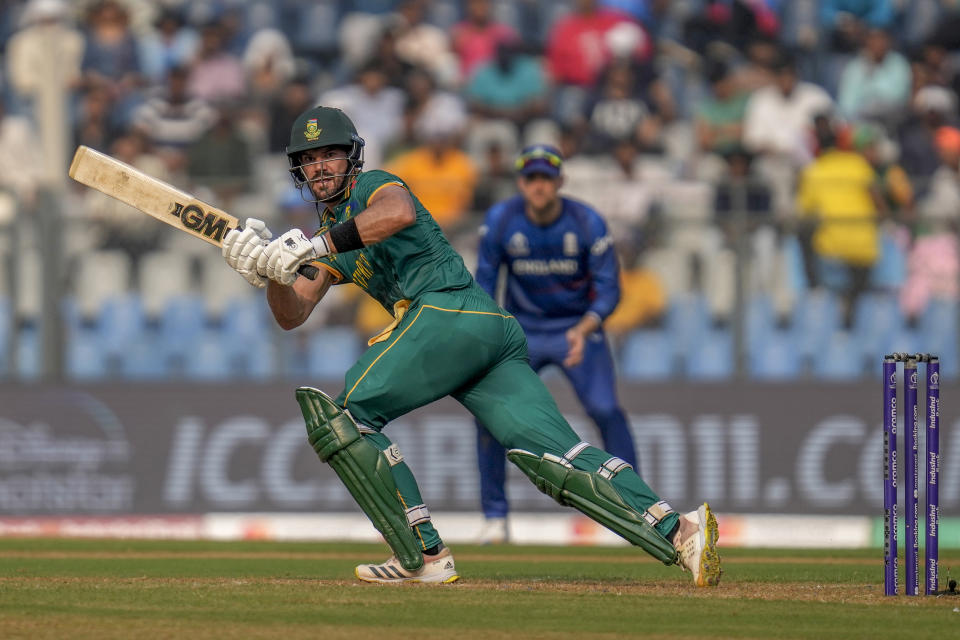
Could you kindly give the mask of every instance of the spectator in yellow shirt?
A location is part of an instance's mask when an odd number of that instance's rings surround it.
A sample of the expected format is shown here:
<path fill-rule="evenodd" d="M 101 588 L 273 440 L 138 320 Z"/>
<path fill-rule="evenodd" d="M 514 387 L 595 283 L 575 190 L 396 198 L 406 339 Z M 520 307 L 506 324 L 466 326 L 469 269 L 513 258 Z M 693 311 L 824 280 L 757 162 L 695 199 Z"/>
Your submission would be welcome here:
<path fill-rule="evenodd" d="M 819 271 L 824 263 L 844 267 L 847 273 L 847 283 L 843 294 L 845 326 L 851 327 L 856 300 L 867 287 L 872 267 L 878 258 L 879 248 L 878 210 L 876 188 L 876 174 L 873 168 L 861 154 L 838 147 L 836 131 L 827 119 L 818 118 L 817 127 L 818 157 L 801 172 L 797 202 L 799 213 L 806 224 L 804 238 L 808 277 L 813 288 L 821 284 Z"/>
<path fill-rule="evenodd" d="M 437 118 L 423 118 L 416 132 L 423 144 L 398 156 L 388 163 L 385 170 L 402 178 L 441 227 L 448 233 L 452 232 L 464 219 L 472 202 L 478 177 L 478 171 L 473 161 L 460 147 L 460 137 L 465 120 L 441 117 L 439 113 Z"/>

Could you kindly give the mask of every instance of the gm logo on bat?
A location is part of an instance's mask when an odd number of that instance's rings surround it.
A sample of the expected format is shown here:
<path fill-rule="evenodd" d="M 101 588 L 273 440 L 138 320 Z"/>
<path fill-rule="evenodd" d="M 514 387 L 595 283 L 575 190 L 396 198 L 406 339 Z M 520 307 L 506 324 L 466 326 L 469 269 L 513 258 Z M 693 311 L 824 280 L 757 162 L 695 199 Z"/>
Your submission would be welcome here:
<path fill-rule="evenodd" d="M 214 240 L 220 242 L 227 229 L 227 220 L 210 212 L 206 212 L 195 204 L 185 205 L 174 201 L 171 214 L 179 218 L 183 226 Z"/>

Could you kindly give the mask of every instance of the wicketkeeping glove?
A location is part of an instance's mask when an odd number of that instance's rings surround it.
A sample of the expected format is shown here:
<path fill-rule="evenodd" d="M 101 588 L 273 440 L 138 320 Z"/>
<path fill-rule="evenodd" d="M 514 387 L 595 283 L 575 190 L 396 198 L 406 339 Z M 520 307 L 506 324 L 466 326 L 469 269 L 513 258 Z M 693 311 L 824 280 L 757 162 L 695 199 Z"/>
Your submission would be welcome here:
<path fill-rule="evenodd" d="M 325 256 L 329 254 L 329 249 L 322 235 L 309 239 L 299 228 L 287 232 L 267 245 L 259 255 L 256 266 L 257 270 L 276 282 L 285 285 L 291 285 L 298 278 L 297 269 L 306 262 Z"/>
<path fill-rule="evenodd" d="M 265 277 L 258 273 L 257 266 L 257 261 L 272 237 L 272 233 L 263 221 L 253 218 L 247 218 L 242 230 L 233 229 L 225 235 L 222 244 L 222 254 L 228 265 L 238 272 L 252 285 L 259 288 L 264 288 L 267 282 Z"/>

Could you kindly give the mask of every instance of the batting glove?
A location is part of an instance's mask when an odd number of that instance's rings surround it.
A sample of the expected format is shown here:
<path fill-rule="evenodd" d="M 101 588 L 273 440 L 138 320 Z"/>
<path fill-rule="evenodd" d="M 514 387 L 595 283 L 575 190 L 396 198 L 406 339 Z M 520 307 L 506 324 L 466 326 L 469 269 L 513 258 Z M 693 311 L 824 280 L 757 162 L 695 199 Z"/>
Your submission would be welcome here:
<path fill-rule="evenodd" d="M 263 221 L 253 218 L 247 218 L 242 230 L 234 229 L 226 234 L 222 242 L 222 254 L 228 265 L 239 273 L 252 285 L 258 288 L 264 288 L 267 283 L 266 278 L 257 271 L 257 261 L 272 237 L 272 233 Z"/>
<path fill-rule="evenodd" d="M 278 283 L 290 286 L 298 278 L 297 269 L 306 262 L 328 255 L 329 249 L 322 235 L 309 239 L 299 228 L 287 232 L 267 245 L 259 255 L 257 262 L 257 270 Z"/>

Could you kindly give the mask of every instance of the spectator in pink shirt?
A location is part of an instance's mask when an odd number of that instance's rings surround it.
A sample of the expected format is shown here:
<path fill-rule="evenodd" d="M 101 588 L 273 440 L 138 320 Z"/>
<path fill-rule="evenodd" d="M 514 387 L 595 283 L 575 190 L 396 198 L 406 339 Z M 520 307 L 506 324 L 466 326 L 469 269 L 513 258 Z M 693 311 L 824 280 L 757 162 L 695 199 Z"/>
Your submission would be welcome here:
<path fill-rule="evenodd" d="M 202 99 L 212 103 L 244 99 L 246 92 L 246 77 L 240 58 L 226 49 L 226 32 L 221 22 L 213 22 L 202 28 L 200 49 L 197 58 L 192 67 L 188 82 L 188 93 L 193 97 Z"/>
<path fill-rule="evenodd" d="M 501 42 L 514 41 L 518 39 L 517 33 L 508 25 L 493 21 L 491 0 L 467 0 L 465 9 L 466 19 L 456 24 L 452 31 L 452 42 L 454 50 L 460 60 L 461 78 L 465 83 L 477 67 L 495 57 L 497 45 Z"/>
<path fill-rule="evenodd" d="M 599 7 L 596 0 L 576 0 L 573 12 L 557 21 L 548 36 L 547 53 L 548 68 L 555 82 L 562 85 L 572 85 L 589 89 L 595 85 L 601 71 L 610 62 L 611 54 L 605 37 L 609 31 L 622 23 L 629 23 L 642 30 L 641 26 L 627 15 L 615 10 Z M 639 59 L 645 60 L 652 55 L 652 42 L 644 30 L 643 37 L 638 38 L 634 52 Z"/>

